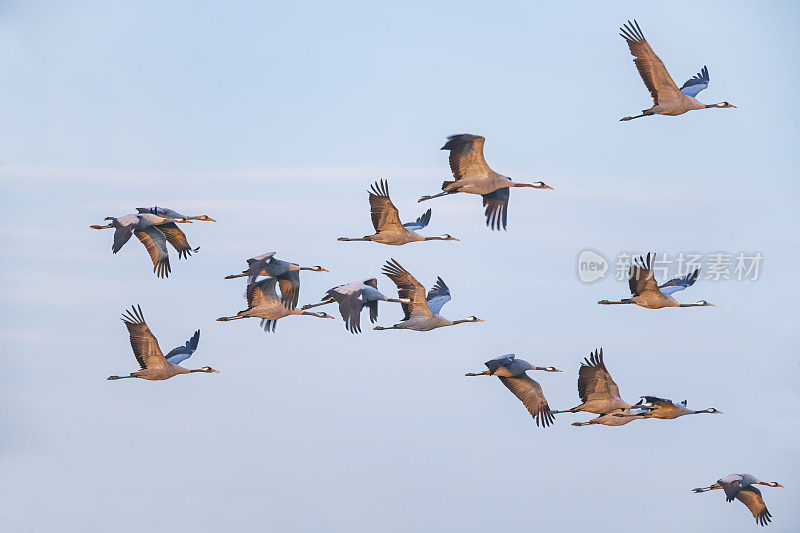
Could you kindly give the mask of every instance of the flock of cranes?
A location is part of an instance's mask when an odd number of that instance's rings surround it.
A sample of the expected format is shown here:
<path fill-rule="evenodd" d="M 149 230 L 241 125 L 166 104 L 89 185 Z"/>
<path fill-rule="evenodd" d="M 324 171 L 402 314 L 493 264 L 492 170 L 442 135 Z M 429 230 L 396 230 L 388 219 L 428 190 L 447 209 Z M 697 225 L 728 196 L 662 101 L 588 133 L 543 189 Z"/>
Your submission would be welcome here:
<path fill-rule="evenodd" d="M 379 292 L 377 277 L 349 282 L 329 289 L 319 302 L 298 307 L 301 283 L 300 271 L 329 272 L 321 266 L 304 266 L 277 258 L 274 251 L 247 259 L 247 268 L 224 279 L 246 278 L 246 310 L 216 319 L 225 322 L 247 318 L 260 318 L 263 330 L 274 333 L 278 319 L 295 315 L 322 318 L 335 318 L 327 313 L 309 309 L 336 303 L 346 330 L 354 334 L 362 333 L 361 312 L 367 307 L 371 324 L 379 320 L 379 302 L 400 303 L 404 318 L 391 326 L 374 326 L 375 330 L 403 329 L 424 332 L 447 326 L 483 321 L 475 316 L 453 321 L 439 314 L 452 295 L 444 279 L 438 277 L 429 291 L 395 259 L 388 260 L 381 270 L 397 287 L 397 298 Z M 542 387 L 527 371 L 562 372 L 552 366 L 538 367 L 509 353 L 489 360 L 483 372 L 469 373 L 465 376 L 496 376 L 516 397 L 542 429 L 555 424 L 557 414 L 588 412 L 596 417 L 571 424 L 579 427 L 592 425 L 621 426 L 634 421 L 653 419 L 670 420 L 692 414 L 722 414 L 715 408 L 691 410 L 686 403 L 643 394 L 637 403 L 627 403 L 607 368 L 602 348 L 589 354 L 579 366 L 577 385 L 580 405 L 564 410 L 551 410 Z M 492 230 L 506 229 L 510 188 L 554 189 L 542 181 L 517 182 L 490 169 L 483 156 L 484 136 L 461 134 L 448 137 L 442 149 L 449 151 L 449 163 L 453 179 L 443 182 L 439 193 L 420 197 L 419 202 L 457 193 L 481 195 L 487 226 Z M 192 247 L 178 224 L 215 220 L 206 215 L 186 216 L 165 207 L 137 208 L 137 213 L 104 219 L 111 223 L 90 226 L 95 229 L 115 229 L 111 253 L 116 254 L 134 234 L 142 242 L 151 258 L 156 277 L 167 278 L 171 271 L 167 242 L 178 252 L 179 259 L 187 259 L 200 248 Z M 638 23 L 629 21 L 621 30 L 644 83 L 654 99 L 654 105 L 637 116 L 622 118 L 626 120 L 657 114 L 676 116 L 695 109 L 736 107 L 726 103 L 702 105 L 694 97 L 710 84 L 707 66 L 679 89 L 644 37 Z M 199 344 L 199 330 L 183 345 L 163 354 L 138 305 L 125 312 L 122 319 L 129 333 L 131 346 L 140 369 L 125 376 L 109 376 L 109 380 L 126 379 L 165 380 L 181 374 L 219 372 L 208 366 L 190 370 L 179 365 L 194 354 Z M 373 183 L 369 191 L 370 216 L 375 233 L 358 238 L 339 237 L 338 241 L 365 241 L 395 246 L 424 241 L 460 241 L 451 235 L 425 236 L 417 232 L 425 229 L 431 220 L 430 208 L 415 220 L 403 223 L 389 193 L 388 182 L 383 179 Z M 628 275 L 631 297 L 616 301 L 600 300 L 599 305 L 634 304 L 648 309 L 713 306 L 704 300 L 682 305 L 671 295 L 694 285 L 699 276 L 699 269 L 659 285 L 653 277 L 653 254 L 634 259 Z M 756 485 L 782 487 L 778 482 L 763 482 L 748 474 L 735 474 L 723 478 L 708 487 L 693 489 L 696 493 L 722 489 L 728 502 L 737 499 L 746 505 L 761 526 L 770 522 L 771 516 Z"/>

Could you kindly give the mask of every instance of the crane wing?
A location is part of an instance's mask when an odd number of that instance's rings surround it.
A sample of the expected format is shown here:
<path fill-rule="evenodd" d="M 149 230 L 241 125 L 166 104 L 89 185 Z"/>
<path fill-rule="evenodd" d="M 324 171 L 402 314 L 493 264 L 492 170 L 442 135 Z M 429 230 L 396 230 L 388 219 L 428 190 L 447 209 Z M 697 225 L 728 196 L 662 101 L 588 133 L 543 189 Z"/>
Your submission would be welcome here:
<path fill-rule="evenodd" d="M 146 323 L 141 310 L 140 306 L 132 306 L 131 310 L 127 310 L 122 316 L 122 320 L 125 324 L 128 330 L 132 349 L 135 357 L 141 369 L 150 368 L 166 367 L 168 363 L 163 354 L 159 346 L 156 338 L 152 333 Z"/>
<path fill-rule="evenodd" d="M 674 278 L 657 287 L 663 295 L 670 295 L 693 285 L 698 278 L 700 273 L 700 269 L 697 269 L 683 277 Z"/>
<path fill-rule="evenodd" d="M 590 357 L 585 359 L 579 370 L 578 387 L 579 396 L 582 402 L 586 402 L 593 397 L 602 398 L 608 398 L 609 396 L 620 397 L 619 388 L 610 375 L 604 363 L 602 347 L 600 350 L 590 354 Z"/>
<path fill-rule="evenodd" d="M 420 230 L 424 228 L 429 224 L 432 211 L 429 209 L 419 217 L 416 221 L 403 224 L 403 227 L 410 231 L 416 231 Z"/>
<path fill-rule="evenodd" d="M 679 98 L 680 91 L 661 60 L 654 52 L 645 38 L 637 22 L 634 19 L 633 23 L 629 22 L 620 29 L 620 34 L 626 41 L 631 53 L 635 57 L 634 62 L 641 77 L 652 97 L 655 105 Z"/>
<path fill-rule="evenodd" d="M 198 329 L 189 340 L 182 346 L 177 347 L 171 350 L 165 357 L 170 364 L 178 364 L 187 359 L 196 351 L 199 341 L 200 332 Z"/>
<path fill-rule="evenodd" d="M 426 299 L 425 290 L 424 286 L 420 283 L 405 269 L 394 259 L 390 259 L 383 267 L 382 272 L 390 278 L 398 287 L 398 294 L 400 298 L 412 299 L 412 303 L 402 303 L 401 305 L 405 314 L 404 320 L 408 320 L 413 316 L 424 316 L 429 317 L 433 315 Z"/>
<path fill-rule="evenodd" d="M 155 207 L 143 208 L 136 208 L 139 214 L 153 214 L 162 217 L 168 218 L 172 218 L 185 219 L 185 216 L 171 209 L 154 206 Z"/>
<path fill-rule="evenodd" d="M 299 271 L 289 271 L 277 277 L 280 290 L 282 303 L 289 309 L 295 309 L 298 303 L 300 286 L 300 278 Z"/>
<path fill-rule="evenodd" d="M 125 226 L 121 225 L 116 225 L 114 235 L 112 247 L 112 253 L 116 254 L 130 239 L 133 234 L 133 227 L 128 225 Z"/>
<path fill-rule="evenodd" d="M 360 319 L 361 311 L 364 305 L 360 290 L 343 293 L 333 293 L 332 297 L 337 301 L 340 313 L 345 323 L 345 327 L 352 333 L 361 333 Z"/>
<path fill-rule="evenodd" d="M 730 502 L 734 500 L 736 495 L 743 488 L 742 479 L 742 475 L 734 474 L 718 480 L 717 483 L 721 486 L 725 493 L 726 497 L 726 501 Z"/>
<path fill-rule="evenodd" d="M 739 491 L 735 497 L 749 509 L 758 524 L 765 527 L 771 520 L 771 515 L 768 510 L 762 496 L 761 491 L 757 488 L 752 486 L 748 486 Z"/>
<path fill-rule="evenodd" d="M 426 299 L 430 309 L 433 314 L 438 315 L 444 304 L 451 300 L 451 295 L 449 289 L 441 277 L 437 277 L 437 280 L 427 295 Z"/>
<path fill-rule="evenodd" d="M 658 291 L 658 286 L 654 279 L 651 269 L 652 267 L 652 254 L 648 253 L 646 259 L 641 256 L 635 260 L 629 270 L 629 288 L 632 295 L 635 296 L 647 291 Z"/>
<path fill-rule="evenodd" d="M 645 404 L 641 404 L 641 402 L 635 405 L 642 405 L 642 407 L 647 408 L 652 406 L 659 407 L 675 407 L 674 401 L 667 399 L 661 398 L 653 396 L 642 396 L 641 398 L 645 400 Z"/>
<path fill-rule="evenodd" d="M 531 416 L 535 419 L 537 426 L 546 427 L 552 423 L 555 418 L 550 409 L 539 383 L 532 379 L 526 373 L 519 377 L 499 377 L 500 381 L 524 404 Z"/>
<path fill-rule="evenodd" d="M 158 228 L 165 236 L 170 245 L 179 253 L 179 259 L 188 258 L 193 252 L 197 252 L 200 248 L 192 248 L 189 244 L 185 234 L 182 230 L 178 228 L 177 224 L 173 222 L 169 222 L 164 224 L 159 225 Z"/>
<path fill-rule="evenodd" d="M 486 225 L 494 230 L 506 229 L 507 221 L 507 213 L 508 203 L 510 195 L 510 191 L 508 187 L 503 187 L 488 194 L 482 195 L 483 201 L 483 206 L 485 207 Z"/>
<path fill-rule="evenodd" d="M 708 87 L 710 80 L 707 66 L 703 66 L 701 71 L 684 83 L 680 90 L 686 96 L 694 97 Z"/>
<path fill-rule="evenodd" d="M 388 184 L 386 180 L 382 179 L 372 185 L 369 194 L 369 201 L 371 209 L 371 218 L 373 226 L 376 232 L 397 232 L 403 230 L 403 225 L 400 220 L 398 210 L 394 205 L 389 197 Z"/>
<path fill-rule="evenodd" d="M 277 252 L 269 252 L 246 260 L 248 267 L 242 273 L 248 275 L 248 284 L 253 283 L 259 275 L 267 275 L 264 271 L 267 265 L 275 254 Z"/>
<path fill-rule="evenodd" d="M 493 375 L 498 369 L 511 363 L 515 358 L 515 354 L 506 354 L 497 357 L 485 362 L 485 364 L 489 370 L 489 375 Z"/>
<path fill-rule="evenodd" d="M 165 235 L 155 225 L 151 225 L 141 230 L 133 232 L 145 247 L 150 256 L 154 266 L 154 271 L 158 277 L 164 278 L 169 276 L 171 270 Z"/>
<path fill-rule="evenodd" d="M 266 278 L 260 281 L 248 284 L 246 294 L 248 304 L 248 308 L 253 308 L 268 304 L 268 302 L 278 300 L 276 289 L 277 280 L 274 278 Z"/>
<path fill-rule="evenodd" d="M 489 175 L 493 172 L 484 159 L 483 150 L 485 139 L 484 137 L 470 134 L 458 134 L 447 137 L 447 143 L 440 149 L 445 150 L 449 150 L 449 162 L 452 173 L 455 179 L 459 180 L 466 177 L 484 177 Z"/>

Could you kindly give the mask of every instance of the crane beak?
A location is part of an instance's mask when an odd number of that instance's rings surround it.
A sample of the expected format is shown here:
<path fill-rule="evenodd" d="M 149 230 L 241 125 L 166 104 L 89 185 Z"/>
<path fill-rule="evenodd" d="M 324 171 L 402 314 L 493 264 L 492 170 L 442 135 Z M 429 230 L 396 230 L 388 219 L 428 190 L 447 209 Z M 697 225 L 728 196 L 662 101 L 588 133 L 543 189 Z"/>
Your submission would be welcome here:
<path fill-rule="evenodd" d="M 554 188 L 548 185 L 545 185 L 544 188 L 545 189 L 555 190 Z"/>
<path fill-rule="evenodd" d="M 212 368 L 212 373 L 222 373 L 219 370 L 213 369 Z"/>

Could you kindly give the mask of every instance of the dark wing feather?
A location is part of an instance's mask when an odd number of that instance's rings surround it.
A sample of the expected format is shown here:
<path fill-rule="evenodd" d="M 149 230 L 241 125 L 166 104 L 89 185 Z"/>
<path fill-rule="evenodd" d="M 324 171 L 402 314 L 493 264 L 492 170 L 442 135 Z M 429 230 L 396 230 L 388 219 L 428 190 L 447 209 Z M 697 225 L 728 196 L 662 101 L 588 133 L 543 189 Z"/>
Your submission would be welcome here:
<path fill-rule="evenodd" d="M 582 402 L 587 402 L 591 397 L 595 396 L 605 398 L 611 396 L 620 397 L 619 389 L 617 385 L 611 377 L 604 363 L 602 347 L 599 351 L 595 350 L 581 365 L 579 370 L 578 387 L 579 396 Z"/>
<path fill-rule="evenodd" d="M 688 96 L 694 97 L 700 92 L 708 87 L 710 80 L 707 66 L 703 66 L 700 72 L 685 82 L 680 89 L 682 93 Z"/>
<path fill-rule="evenodd" d="M 550 425 L 555 419 L 549 408 L 547 401 L 539 384 L 526 374 L 519 377 L 499 377 L 500 381 L 524 404 L 531 416 L 535 419 L 537 426 L 546 427 Z"/>
<path fill-rule="evenodd" d="M 634 19 L 633 23 L 629 22 L 620 29 L 620 35 L 625 39 L 634 58 L 634 62 L 641 77 L 652 97 L 655 105 L 676 99 L 680 96 L 680 91 L 661 60 L 652 49 L 644 37 L 638 24 Z"/>
<path fill-rule="evenodd" d="M 192 248 L 188 242 L 185 234 L 182 230 L 178 228 L 177 224 L 173 222 L 161 224 L 157 227 L 165 236 L 170 245 L 178 251 L 179 255 L 179 259 L 188 258 L 193 252 L 197 252 L 200 248 Z"/>
<path fill-rule="evenodd" d="M 646 403 L 652 404 L 658 407 L 675 407 L 675 404 L 671 400 L 658 397 L 650 396 L 642 396 Z"/>
<path fill-rule="evenodd" d="M 366 306 L 369 308 L 370 320 L 373 324 L 377 321 L 378 317 L 378 300 L 373 300 L 368 302 L 367 302 Z"/>
<path fill-rule="evenodd" d="M 493 230 L 506 230 L 507 222 L 507 211 L 510 192 L 508 187 L 503 187 L 488 194 L 482 195 L 483 201 L 483 206 L 485 207 L 486 225 Z"/>
<path fill-rule="evenodd" d="M 395 283 L 398 288 L 398 294 L 400 298 L 407 298 L 412 300 L 410 304 L 404 303 L 401 304 L 405 314 L 404 320 L 408 320 L 413 316 L 433 316 L 426 299 L 425 287 L 420 283 L 405 269 L 394 259 L 390 259 L 382 268 L 382 272 L 386 275 Z"/>
<path fill-rule="evenodd" d="M 262 319 L 260 323 L 260 325 L 265 332 L 273 332 L 274 334 L 276 328 L 277 320 L 272 320 Z"/>
<path fill-rule="evenodd" d="M 638 295 L 645 291 L 658 291 L 658 286 L 654 279 L 651 268 L 652 266 L 652 254 L 648 253 L 646 259 L 640 256 L 638 259 L 634 260 L 633 264 L 630 268 L 629 273 L 629 286 L 631 294 L 634 296 Z"/>
<path fill-rule="evenodd" d="M 757 525 L 766 526 L 771 520 L 771 515 L 768 510 L 762 496 L 761 491 L 757 488 L 752 486 L 748 486 L 739 491 L 735 497 L 747 507 L 755 518 Z"/>
<path fill-rule="evenodd" d="M 360 318 L 364 304 L 361 295 L 361 290 L 337 297 L 339 306 L 340 313 L 345 323 L 346 329 L 352 333 L 361 333 Z M 375 305 L 377 315 L 377 302 L 369 302 Z"/>
<path fill-rule="evenodd" d="M 141 369 L 150 368 L 167 367 L 168 363 L 159 346 L 156 338 L 152 333 L 146 323 L 139 305 L 130 309 L 123 314 L 122 319 L 128 330 L 130 338 L 130 342 L 136 359 L 139 364 Z"/>
<path fill-rule="evenodd" d="M 177 364 L 189 358 L 197 349 L 199 341 L 200 332 L 198 329 L 189 340 L 182 346 L 177 347 L 171 350 L 165 357 L 170 364 Z"/>
<path fill-rule="evenodd" d="M 431 312 L 438 315 L 440 313 L 441 309 L 451 298 L 450 290 L 441 277 L 437 277 L 437 280 L 427 295 L 426 299 Z"/>
<path fill-rule="evenodd" d="M 449 158 L 449 162 L 452 173 L 455 179 L 458 180 L 468 176 L 488 176 L 492 171 L 484 159 L 483 150 L 485 139 L 484 137 L 470 134 L 459 134 L 449 136 L 446 143 L 441 149 L 450 151 Z"/>
<path fill-rule="evenodd" d="M 742 490 L 742 480 L 737 478 L 730 481 L 726 481 L 722 479 L 716 481 L 721 486 L 725 493 L 726 497 L 726 501 L 730 502 L 733 501 L 739 491 Z"/>
<path fill-rule="evenodd" d="M 401 231 L 403 227 L 399 217 L 399 212 L 390 199 L 388 189 L 388 182 L 382 179 L 372 185 L 369 194 L 369 201 L 371 209 L 371 217 L 372 223 L 376 232 L 386 231 L 391 232 Z"/>
<path fill-rule="evenodd" d="M 112 247 L 112 253 L 116 254 L 130 239 L 133 234 L 133 226 L 129 225 L 125 226 L 121 225 L 115 225 L 115 229 L 113 242 Z"/>
<path fill-rule="evenodd" d="M 424 228 L 429 224 L 431 217 L 432 210 L 429 209 L 419 217 L 416 221 L 403 224 L 403 227 L 411 231 L 416 231 L 420 230 Z"/>
<path fill-rule="evenodd" d="M 242 272 L 248 275 L 248 283 L 252 283 L 260 275 L 266 275 L 265 269 L 267 265 L 272 259 L 276 252 L 270 252 L 248 259 L 247 260 L 248 268 Z"/>
<path fill-rule="evenodd" d="M 145 247 L 152 260 L 154 267 L 154 271 L 158 277 L 163 278 L 168 277 L 171 270 L 169 259 L 168 251 L 166 247 L 166 236 L 155 226 L 152 225 L 140 230 L 133 232 Z"/>

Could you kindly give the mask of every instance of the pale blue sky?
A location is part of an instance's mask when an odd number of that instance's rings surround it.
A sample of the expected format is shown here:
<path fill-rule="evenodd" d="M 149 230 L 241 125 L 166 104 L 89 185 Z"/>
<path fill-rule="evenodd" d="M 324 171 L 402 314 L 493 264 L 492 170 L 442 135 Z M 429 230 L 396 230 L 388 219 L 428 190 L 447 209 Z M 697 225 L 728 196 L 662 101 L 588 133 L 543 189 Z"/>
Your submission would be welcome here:
<path fill-rule="evenodd" d="M 0 3 L 0 173 L 4 230 L 0 235 L 3 359 L 0 529 L 4 531 L 446 531 L 529 530 L 552 531 L 751 531 L 756 525 L 746 509 L 715 494 L 692 495 L 690 489 L 742 470 L 787 486 L 764 490 L 776 533 L 798 530 L 800 404 L 796 326 L 798 125 L 796 107 L 798 51 L 797 3 L 677 2 L 671 10 L 630 2 L 536 4 L 525 2 L 402 3 L 120 2 L 4 2 Z M 337 322 L 293 317 L 280 320 L 275 336 L 262 333 L 255 320 L 221 325 L 213 319 L 242 309 L 243 284 L 221 278 L 240 269 L 245 258 L 270 250 L 302 264 L 323 264 L 331 273 L 304 275 L 300 303 L 312 302 L 335 284 L 375 275 L 386 258 L 395 257 L 428 286 L 441 274 L 454 294 L 442 314 L 455 319 L 474 314 L 487 321 L 421 334 L 391 331 L 352 336 Z M 417 218 L 419 195 L 435 192 L 449 173 L 443 139 L 458 131 L 486 135 L 486 158 L 497 171 L 513 177 L 545 179 L 556 191 L 514 190 L 507 234 L 485 229 L 479 198 L 459 196 L 434 200 L 430 234 L 452 233 L 463 241 L 423 243 L 396 248 L 334 240 L 370 232 L 366 188 L 376 178 L 386 177 L 403 218 Z M 536 374 L 554 409 L 575 406 L 578 361 L 600 345 L 626 400 L 653 393 L 726 412 L 610 428 L 569 426 L 589 415 L 560 415 L 554 428 L 539 430 L 513 396 L 496 380 L 463 377 L 497 354 L 513 352 L 535 364 L 558 366 L 564 374 Z M 587 246 L 611 256 L 621 250 L 761 252 L 765 258 L 758 282 L 699 282 L 677 298 L 713 301 L 714 308 L 654 311 L 594 304 L 626 296 L 627 285 L 612 278 L 586 286 L 576 279 L 575 258 Z M 159 281 L 136 240 L 112 257 L 111 234 L 91 231 L 88 225 L 154 203 L 220 220 L 188 226 L 189 241 L 202 249 L 188 261 L 174 260 L 171 278 Z M 651 103 L 616 28 L 634 16 L 679 84 L 708 64 L 712 84 L 698 98 L 710 103 L 726 100 L 740 107 L 618 123 Z M 136 369 L 119 313 L 138 302 L 165 351 L 201 329 L 200 347 L 187 366 L 213 365 L 220 375 L 180 376 L 167 382 L 105 381 L 106 376 Z M 390 325 L 402 316 L 400 308 L 385 306 L 379 324 Z M 390 280 L 379 275 L 380 288 L 392 293 Z"/>

